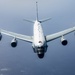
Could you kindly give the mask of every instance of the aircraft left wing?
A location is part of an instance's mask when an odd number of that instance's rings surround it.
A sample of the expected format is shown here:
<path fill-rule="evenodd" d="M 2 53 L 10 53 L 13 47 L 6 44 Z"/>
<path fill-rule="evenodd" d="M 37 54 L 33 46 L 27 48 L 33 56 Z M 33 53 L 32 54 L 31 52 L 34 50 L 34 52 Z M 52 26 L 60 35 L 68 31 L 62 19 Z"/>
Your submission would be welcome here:
<path fill-rule="evenodd" d="M 58 38 L 70 33 L 74 31 L 75 31 L 75 27 L 74 27 L 67 29 L 53 34 L 49 35 L 46 36 L 46 41 L 48 42 Z"/>
<path fill-rule="evenodd" d="M 32 44 L 33 40 L 33 36 L 30 36 L 19 34 L 12 32 L 1 29 L 0 28 L 0 33 L 10 36 L 15 38 L 29 42 L 31 42 Z"/>

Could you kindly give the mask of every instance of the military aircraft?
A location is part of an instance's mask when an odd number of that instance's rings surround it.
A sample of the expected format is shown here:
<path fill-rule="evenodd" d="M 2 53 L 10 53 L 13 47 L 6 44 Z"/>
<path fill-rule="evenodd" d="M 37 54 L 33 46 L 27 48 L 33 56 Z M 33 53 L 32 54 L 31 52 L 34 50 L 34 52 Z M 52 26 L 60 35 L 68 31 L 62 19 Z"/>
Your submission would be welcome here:
<path fill-rule="evenodd" d="M 48 35 L 45 36 L 43 32 L 43 30 L 41 24 L 43 22 L 45 22 L 51 19 L 52 18 L 48 18 L 43 20 L 39 20 L 38 17 L 38 4 L 36 1 L 36 20 L 34 21 L 29 20 L 25 19 L 24 20 L 29 22 L 34 23 L 33 30 L 33 36 L 30 36 L 19 34 L 12 32 L 6 30 L 0 29 L 0 41 L 2 38 L 2 34 L 3 34 L 13 37 L 13 41 L 12 39 L 11 44 L 12 47 L 16 47 L 17 45 L 17 39 L 18 39 L 29 42 L 30 43 L 32 43 L 32 47 L 34 52 L 37 53 L 38 57 L 41 59 L 44 57 L 45 53 L 46 52 L 48 47 L 47 42 L 49 42 L 58 38 L 61 38 L 61 41 L 62 45 L 65 45 L 63 46 L 67 45 L 68 41 L 64 38 L 65 35 L 75 31 L 75 27 L 70 28 L 56 33 Z"/>

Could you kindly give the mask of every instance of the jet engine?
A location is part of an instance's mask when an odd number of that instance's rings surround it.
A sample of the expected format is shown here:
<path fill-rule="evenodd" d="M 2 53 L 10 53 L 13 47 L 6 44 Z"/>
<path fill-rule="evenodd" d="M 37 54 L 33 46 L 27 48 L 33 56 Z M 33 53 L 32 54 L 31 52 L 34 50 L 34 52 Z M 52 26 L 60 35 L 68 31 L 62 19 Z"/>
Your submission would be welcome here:
<path fill-rule="evenodd" d="M 17 45 L 17 41 L 15 37 L 11 42 L 11 46 L 14 47 L 18 46 Z"/>
<path fill-rule="evenodd" d="M 0 32 L 0 42 L 2 38 L 2 34 Z"/>
<path fill-rule="evenodd" d="M 61 41 L 62 45 L 66 46 L 68 43 L 69 42 L 65 39 L 64 38 L 62 35 Z"/>

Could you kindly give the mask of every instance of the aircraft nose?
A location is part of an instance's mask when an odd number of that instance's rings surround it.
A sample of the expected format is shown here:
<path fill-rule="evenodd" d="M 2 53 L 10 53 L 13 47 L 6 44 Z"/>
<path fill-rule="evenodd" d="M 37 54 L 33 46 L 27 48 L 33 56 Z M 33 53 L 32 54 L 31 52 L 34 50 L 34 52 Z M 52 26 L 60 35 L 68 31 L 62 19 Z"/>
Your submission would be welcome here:
<path fill-rule="evenodd" d="M 38 54 L 38 56 L 40 59 L 44 58 L 44 53 L 40 54 Z"/>

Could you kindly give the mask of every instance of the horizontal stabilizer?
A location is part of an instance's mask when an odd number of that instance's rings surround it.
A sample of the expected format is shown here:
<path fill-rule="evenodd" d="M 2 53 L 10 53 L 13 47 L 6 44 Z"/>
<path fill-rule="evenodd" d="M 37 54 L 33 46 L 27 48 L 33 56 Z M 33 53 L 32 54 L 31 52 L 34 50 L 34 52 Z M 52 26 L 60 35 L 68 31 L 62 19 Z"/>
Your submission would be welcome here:
<path fill-rule="evenodd" d="M 52 19 L 53 18 L 46 18 L 48 19 L 40 20 L 40 23 L 45 22 Z"/>
<path fill-rule="evenodd" d="M 34 23 L 34 21 L 25 19 L 22 20 L 29 22 Z"/>

